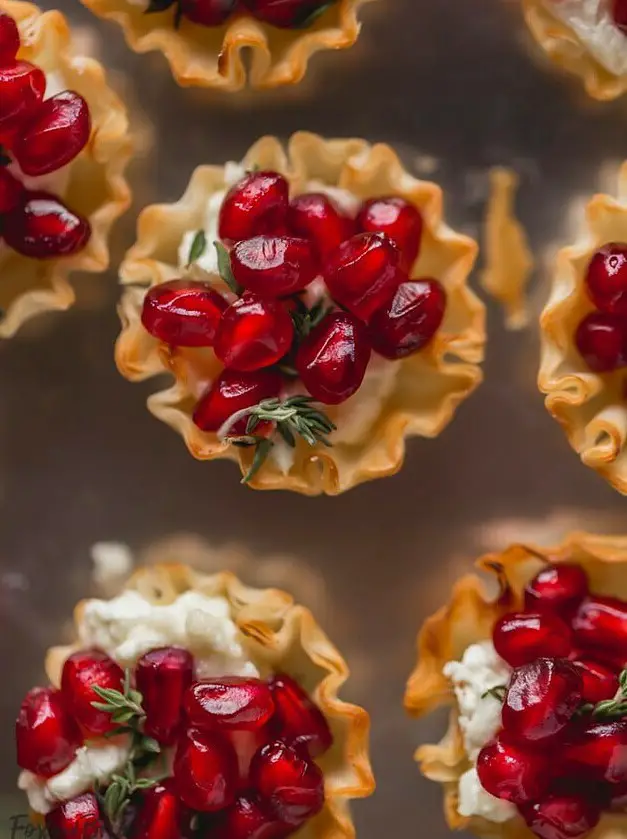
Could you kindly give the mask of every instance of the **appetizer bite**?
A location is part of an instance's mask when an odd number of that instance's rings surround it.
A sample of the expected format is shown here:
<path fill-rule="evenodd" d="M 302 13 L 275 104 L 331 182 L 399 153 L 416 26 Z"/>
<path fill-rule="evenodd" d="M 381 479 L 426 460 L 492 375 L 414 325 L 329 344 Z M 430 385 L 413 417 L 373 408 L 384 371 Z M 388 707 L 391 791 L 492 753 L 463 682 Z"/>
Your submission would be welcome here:
<path fill-rule="evenodd" d="M 41 12 L 36 6 L 15 0 L 0 0 L 0 275 L 0 337 L 12 336 L 24 321 L 41 311 L 69 308 L 75 297 L 66 277 L 73 270 L 102 271 L 108 266 L 108 235 L 112 222 L 128 207 L 130 196 L 123 174 L 131 149 L 126 112 L 121 102 L 107 84 L 102 67 L 94 60 L 72 54 L 70 30 L 63 16 L 57 11 Z"/>
<path fill-rule="evenodd" d="M 278 140 L 268 137 L 257 142 L 242 163 L 197 168 L 183 198 L 175 204 L 149 207 L 140 215 L 137 240 L 121 268 L 123 329 L 116 348 L 117 365 L 125 377 L 137 381 L 167 370 L 175 376 L 175 386 L 150 398 L 149 410 L 181 433 L 195 458 L 227 457 L 238 461 L 247 482 L 259 489 L 285 488 L 309 494 L 339 493 L 359 483 L 396 472 L 403 463 L 405 435 L 436 436 L 452 418 L 456 406 L 480 383 L 484 336 L 484 307 L 466 284 L 477 251 L 474 241 L 451 231 L 443 222 L 440 188 L 409 176 L 390 147 L 353 140 L 325 140 L 304 132 L 291 137 L 286 154 Z"/>
<path fill-rule="evenodd" d="M 549 550 L 519 545 L 481 559 L 476 566 L 496 581 L 499 593 L 493 599 L 477 575 L 464 576 L 454 588 L 451 602 L 426 621 L 418 637 L 419 662 L 408 683 L 405 701 L 408 712 L 418 716 L 445 704 L 452 705 L 449 730 L 439 745 L 419 747 L 416 757 L 424 776 L 444 784 L 446 819 L 452 828 L 469 829 L 478 836 L 514 839 L 577 839 L 621 835 L 627 828 L 627 538 L 573 534 L 561 546 Z"/>
<path fill-rule="evenodd" d="M 317 837 L 354 837 L 348 799 L 370 795 L 374 785 L 367 754 L 368 722 L 366 711 L 338 700 L 337 691 L 349 674 L 344 661 L 306 610 L 281 591 L 248 589 L 230 574 L 202 575 L 182 565 L 164 565 L 138 570 L 120 595 L 110 600 L 85 600 L 75 609 L 77 644 L 50 649 L 45 667 L 51 684 L 28 691 L 16 721 L 17 762 L 21 768 L 18 785 L 27 793 L 33 817 L 44 818 L 51 839 L 69 839 L 78 835 L 169 838 L 256 839 L 297 835 Z"/>

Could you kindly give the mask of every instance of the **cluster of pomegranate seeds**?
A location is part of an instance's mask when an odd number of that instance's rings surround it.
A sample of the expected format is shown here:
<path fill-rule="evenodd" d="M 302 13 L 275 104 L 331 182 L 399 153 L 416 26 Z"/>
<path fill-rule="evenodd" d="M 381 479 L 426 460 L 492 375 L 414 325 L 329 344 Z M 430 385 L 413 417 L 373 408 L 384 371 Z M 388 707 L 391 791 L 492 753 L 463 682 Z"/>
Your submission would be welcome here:
<path fill-rule="evenodd" d="M 311 408 L 311 400 L 332 406 L 350 398 L 362 384 L 373 350 L 391 360 L 401 359 L 427 346 L 444 320 L 446 292 L 435 278 L 409 278 L 420 249 L 423 224 L 419 210 L 399 196 L 379 196 L 365 201 L 354 216 L 343 211 L 328 195 L 308 192 L 290 199 L 288 181 L 276 171 L 252 171 L 233 186 L 225 196 L 219 214 L 217 251 L 220 274 L 232 293 L 227 297 L 206 283 L 178 278 L 150 288 L 143 303 L 142 324 L 153 336 L 173 347 L 212 347 L 225 369 L 198 402 L 193 417 L 197 427 L 257 448 L 249 480 L 273 444 L 269 437 L 277 431 L 290 446 L 298 436 L 311 443 L 328 443 L 327 435 L 335 428 L 326 415 Z M 199 230 L 190 248 L 189 263 L 195 262 L 211 244 Z M 299 379 L 307 393 L 299 395 L 294 379 Z M 298 394 L 281 402 L 282 393 Z"/>
<path fill-rule="evenodd" d="M 591 594 L 586 573 L 579 565 L 563 563 L 547 566 L 525 587 L 523 612 L 505 614 L 493 627 L 493 640 L 496 651 L 514 669 L 509 683 L 486 693 L 502 703 L 502 730 L 480 751 L 476 769 L 482 786 L 493 795 L 516 805 L 532 832 L 541 839 L 581 839 L 597 825 L 603 811 L 624 806 L 627 789 L 627 601 Z"/>
<path fill-rule="evenodd" d="M 151 13 L 161 12 L 173 6 L 177 7 L 175 21 L 182 17 L 192 22 L 207 27 L 214 27 L 224 25 L 235 12 L 253 15 L 256 19 L 276 27 L 286 29 L 303 29 L 312 25 L 319 16 L 337 0 L 151 0 L 146 12 Z"/>
<path fill-rule="evenodd" d="M 283 673 L 264 679 L 236 677 L 196 680 L 194 659 L 187 649 L 168 647 L 148 651 L 138 661 L 133 671 L 123 672 L 115 661 L 100 650 L 83 650 L 70 656 L 63 667 L 61 689 L 37 688 L 29 692 L 22 705 L 16 725 L 18 765 L 47 779 L 69 767 L 81 745 L 98 737 L 126 736 L 131 744 L 127 765 L 105 785 L 59 805 L 45 817 L 51 839 L 75 839 L 76 831 L 89 828 L 98 839 L 121 835 L 134 839 L 176 839 L 192 835 L 194 823 L 201 814 L 203 834 L 211 839 L 283 839 L 297 830 L 320 811 L 324 804 L 324 777 L 314 760 L 330 749 L 334 740 L 325 716 L 296 681 Z M 157 774 L 169 765 L 162 750 L 172 749 L 171 776 Z"/>
<path fill-rule="evenodd" d="M 91 235 L 90 222 L 68 207 L 54 194 L 25 188 L 21 179 L 25 175 L 33 177 L 51 174 L 71 162 L 86 145 L 90 137 L 91 125 L 88 104 L 78 93 L 67 90 L 45 100 L 46 76 L 41 69 L 29 62 L 17 58 L 20 45 L 20 36 L 14 18 L 0 11 L 0 240 L 22 255 L 39 259 L 70 255 L 83 248 Z"/>

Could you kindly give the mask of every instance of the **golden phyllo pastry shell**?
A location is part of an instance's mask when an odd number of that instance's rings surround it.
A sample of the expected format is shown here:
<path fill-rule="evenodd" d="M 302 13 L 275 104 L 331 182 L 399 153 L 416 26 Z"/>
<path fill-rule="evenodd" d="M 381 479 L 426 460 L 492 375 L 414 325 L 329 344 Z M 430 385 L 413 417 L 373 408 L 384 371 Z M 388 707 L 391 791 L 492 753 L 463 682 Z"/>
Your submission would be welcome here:
<path fill-rule="evenodd" d="M 348 48 L 356 42 L 360 29 L 357 13 L 359 8 L 366 0 L 337 0 L 309 28 L 289 30 L 270 26 L 247 14 L 234 13 L 224 26 L 205 27 L 181 17 L 178 29 L 175 24 L 173 7 L 161 13 L 146 13 L 141 2 L 126 0 L 81 0 L 91 11 L 103 18 L 113 20 L 121 25 L 129 46 L 138 53 L 161 51 L 165 56 L 178 83 L 183 86 L 201 86 L 218 88 L 227 91 L 238 91 L 246 85 L 248 73 L 251 87 L 264 88 L 297 83 L 304 77 L 310 57 L 320 50 Z M 250 50 L 249 71 L 243 55 L 244 50 Z"/>
<path fill-rule="evenodd" d="M 550 297 L 541 317 L 542 349 L 538 383 L 546 398 L 547 409 L 563 426 L 572 446 L 580 455 L 583 462 L 597 471 L 621 493 L 627 494 L 627 398 L 625 369 L 599 374 L 591 371 L 578 352 L 573 338 L 579 321 L 594 308 L 586 293 L 584 280 L 589 260 L 599 248 L 611 242 L 627 242 L 627 164 L 623 164 L 619 176 L 618 196 L 595 195 L 587 205 L 585 228 L 575 243 L 559 252 L 555 263 Z"/>
<path fill-rule="evenodd" d="M 334 736 L 334 743 L 330 750 L 317 761 L 325 776 L 325 808 L 297 834 L 300 839 L 353 839 L 355 832 L 350 812 L 350 799 L 369 796 L 375 788 L 368 753 L 369 717 L 364 709 L 340 700 L 336 694 L 350 674 L 345 661 L 320 628 L 309 610 L 295 603 L 289 594 L 275 589 L 257 589 L 244 586 L 232 573 L 203 574 L 181 564 L 163 564 L 139 569 L 128 581 L 126 588 L 134 590 L 154 604 L 168 605 L 184 592 L 191 590 L 210 596 L 225 596 L 231 607 L 231 617 L 243 635 L 243 642 L 252 659 L 262 670 L 291 674 L 312 696 L 326 717 Z M 58 685 L 65 660 L 77 646 L 50 648 L 46 661 L 47 674 L 53 685 Z M 80 623 L 85 601 L 81 601 L 75 609 L 75 623 Z"/>
<path fill-rule="evenodd" d="M 485 337 L 485 308 L 466 284 L 476 256 L 476 242 L 449 229 L 442 219 L 442 191 L 435 184 L 414 179 L 403 168 L 396 154 L 387 145 L 371 145 L 361 140 L 325 140 L 313 134 L 297 133 L 290 139 L 286 152 L 276 138 L 264 137 L 247 152 L 243 166 L 276 170 L 288 178 L 294 195 L 306 191 L 310 181 L 341 187 L 361 199 L 379 195 L 398 194 L 419 207 L 423 217 L 422 249 L 411 276 L 435 276 L 446 288 L 448 300 L 444 323 L 433 341 L 422 351 L 397 362 L 386 362 L 398 365 L 392 393 L 388 394 L 369 426 L 349 439 L 339 437 L 350 413 L 351 423 L 373 409 L 359 402 L 361 390 L 341 406 L 324 406 L 338 427 L 333 448 L 311 447 L 299 440 L 293 465 L 285 474 L 270 457 L 250 485 L 259 489 L 287 489 L 311 495 L 322 493 L 338 494 L 362 482 L 398 472 L 405 456 L 405 436 L 436 437 L 450 421 L 458 404 L 476 388 L 482 377 L 478 363 L 482 360 Z M 132 380 L 141 380 L 168 370 L 176 377 L 174 387 L 151 396 L 147 404 L 152 413 L 182 434 L 191 453 L 198 459 L 228 458 L 238 461 L 243 472 L 249 469 L 251 452 L 220 441 L 215 434 L 202 432 L 192 423 L 191 414 L 203 382 L 210 382 L 222 368 L 212 352 L 168 348 L 149 335 L 139 321 L 146 288 L 181 275 L 176 251 L 185 232 L 201 227 L 208 197 L 224 187 L 224 167 L 206 166 L 197 168 L 183 197 L 176 204 L 148 206 L 139 217 L 137 242 L 129 251 L 121 269 L 121 282 L 134 287 L 125 289 L 120 309 L 123 327 L 116 349 L 116 361 L 122 374 Z"/>
<path fill-rule="evenodd" d="M 599 100 L 612 100 L 622 95 L 627 89 L 627 74 L 617 76 L 600 64 L 578 37 L 567 25 L 554 16 L 546 6 L 544 0 L 522 0 L 525 18 L 532 35 L 552 61 L 563 69 L 580 77 L 583 81 L 587 93 L 592 97 Z"/>
<path fill-rule="evenodd" d="M 63 15 L 57 11 L 43 12 L 34 5 L 16 0 L 0 0 L 0 9 L 13 17 L 18 23 L 22 40 L 22 47 L 18 57 L 32 62 L 48 73 L 60 74 L 67 88 L 80 93 L 88 101 L 92 123 L 92 132 L 88 144 L 68 166 L 69 178 L 67 187 L 59 197 L 72 209 L 87 217 L 92 229 L 91 237 L 85 248 L 69 257 L 40 260 L 28 258 L 11 251 L 0 254 L 0 308 L 5 313 L 0 322 L 0 337 L 12 336 L 26 320 L 43 311 L 68 309 L 76 298 L 67 278 L 71 271 L 99 272 L 106 269 L 109 262 L 108 237 L 112 224 L 130 205 L 130 193 L 123 174 L 132 150 L 126 111 L 121 101 L 108 85 L 102 65 L 90 58 L 74 55 L 71 42 L 71 32 Z"/>
<path fill-rule="evenodd" d="M 444 791 L 444 809 L 448 825 L 453 829 L 464 829 L 487 839 L 533 839 L 533 835 L 519 816 L 500 824 L 475 816 L 467 819 L 458 813 L 458 786 L 460 777 L 471 765 L 466 754 L 459 725 L 455 697 L 450 683 L 443 673 L 444 664 L 461 659 L 466 649 L 472 644 L 491 639 L 493 626 L 502 614 L 522 607 L 524 586 L 548 563 L 575 562 L 587 571 L 592 592 L 627 599 L 627 537 L 599 536 L 575 532 L 554 549 L 515 544 L 502 552 L 487 555 L 478 560 L 477 569 L 490 578 L 488 585 L 473 573 L 461 578 L 454 587 L 450 602 L 424 622 L 417 640 L 418 662 L 408 682 L 404 705 L 410 714 L 417 717 L 444 706 L 451 707 L 448 731 L 438 745 L 422 745 L 414 755 L 424 776 L 442 784 Z M 596 830 L 589 834 L 589 839 L 613 839 L 626 834 L 627 815 L 605 814 Z"/>

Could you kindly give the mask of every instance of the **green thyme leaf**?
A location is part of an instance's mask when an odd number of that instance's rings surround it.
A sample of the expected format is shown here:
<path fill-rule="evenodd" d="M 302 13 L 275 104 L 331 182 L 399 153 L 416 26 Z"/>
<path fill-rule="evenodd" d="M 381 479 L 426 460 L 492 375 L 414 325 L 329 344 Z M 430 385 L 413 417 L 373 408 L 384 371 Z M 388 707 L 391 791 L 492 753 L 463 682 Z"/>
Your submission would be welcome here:
<path fill-rule="evenodd" d="M 270 453 L 270 452 L 274 445 L 272 441 L 266 438 L 260 438 L 256 445 L 253 460 L 250 468 L 243 478 L 241 482 L 245 484 L 249 483 L 259 471 Z"/>
<path fill-rule="evenodd" d="M 220 276 L 232 292 L 238 295 L 242 292 L 234 277 L 231 266 L 231 260 L 229 252 L 222 242 L 218 241 L 214 241 L 214 245 L 217 253 L 218 269 Z"/>
<path fill-rule="evenodd" d="M 200 229 L 195 234 L 190 247 L 188 257 L 188 267 L 199 259 L 205 251 L 207 246 L 207 238 L 204 230 Z"/>
<path fill-rule="evenodd" d="M 334 5 L 335 0 L 330 0 L 332 1 L 316 9 L 303 20 L 298 23 L 294 28 L 299 29 L 303 29 L 308 28 L 314 24 L 330 7 Z"/>
<path fill-rule="evenodd" d="M 486 691 L 482 695 L 482 699 L 489 697 L 493 698 L 500 702 L 503 702 L 507 693 L 507 685 L 498 685 Z"/>
<path fill-rule="evenodd" d="M 612 699 L 601 701 L 595 705 L 587 704 L 581 706 L 576 713 L 580 716 L 590 714 L 595 720 L 610 721 L 620 719 L 627 717 L 627 668 L 621 672 L 619 679 L 619 690 L 616 696 Z"/>

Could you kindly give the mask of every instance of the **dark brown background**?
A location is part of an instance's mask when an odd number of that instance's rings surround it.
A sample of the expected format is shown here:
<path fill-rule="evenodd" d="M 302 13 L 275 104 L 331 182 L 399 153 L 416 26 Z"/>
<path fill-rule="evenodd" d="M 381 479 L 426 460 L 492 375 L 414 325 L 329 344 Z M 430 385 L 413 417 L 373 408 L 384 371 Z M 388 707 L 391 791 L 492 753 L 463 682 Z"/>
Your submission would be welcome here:
<path fill-rule="evenodd" d="M 344 695 L 366 705 L 373 717 L 372 752 L 379 785 L 376 796 L 354 807 L 360 839 L 378 839 L 385 834 L 445 839 L 440 790 L 420 778 L 411 758 L 416 743 L 439 736 L 443 719 L 409 722 L 401 706 L 405 680 L 414 662 L 414 637 L 419 624 L 447 595 L 450 584 L 481 551 L 518 539 L 554 540 L 571 527 L 620 531 L 626 502 L 579 462 L 556 423 L 546 413 L 535 383 L 538 355 L 537 332 L 505 333 L 500 310 L 490 308 L 486 380 L 437 441 L 412 441 L 404 469 L 397 477 L 365 485 L 339 498 L 314 500 L 286 494 L 260 494 L 240 487 L 234 465 L 194 463 L 175 433 L 149 416 L 143 403 L 155 384 L 131 385 L 122 380 L 113 366 L 112 347 L 117 332 L 115 267 L 103 278 L 76 277 L 79 303 L 71 312 L 41 319 L 0 348 L 0 663 L 0 837 L 10 835 L 9 815 L 26 809 L 14 789 L 13 720 L 23 692 L 42 678 L 42 656 L 47 645 L 60 637 L 74 602 L 92 589 L 89 547 L 97 540 L 123 540 L 138 551 L 174 534 L 196 533 L 217 545 L 238 540 L 257 556 L 238 568 L 249 581 L 283 584 L 316 609 L 327 630 L 347 656 L 355 674 Z M 518 4 L 487 0 L 382 0 L 365 8 L 363 35 L 353 51 L 316 57 L 305 83 L 293 90 L 232 97 L 176 87 L 161 56 L 136 56 L 126 48 L 119 28 L 96 20 L 74 0 L 60 4 L 111 70 L 137 114 L 140 108 L 153 124 L 155 147 L 131 172 L 136 204 L 116 230 L 113 266 L 133 239 L 135 211 L 146 202 L 177 199 L 196 164 L 238 159 L 259 135 L 309 129 L 328 135 L 357 135 L 394 144 L 411 169 L 421 154 L 438 158 L 436 177 L 446 189 L 449 221 L 469 232 L 477 232 L 483 208 L 486 168 L 497 163 L 515 166 L 523 178 L 519 208 L 539 260 L 569 236 L 567 207 L 598 188 L 601 167 L 625 157 L 626 103 L 598 104 L 586 100 L 577 81 L 556 74 L 536 56 L 521 21 Z M 546 295 L 547 272 L 539 270 L 532 289 L 536 313 Z"/>

